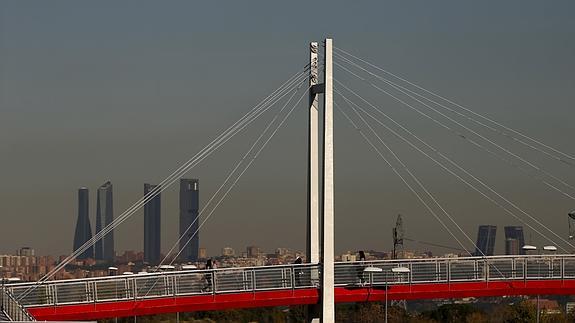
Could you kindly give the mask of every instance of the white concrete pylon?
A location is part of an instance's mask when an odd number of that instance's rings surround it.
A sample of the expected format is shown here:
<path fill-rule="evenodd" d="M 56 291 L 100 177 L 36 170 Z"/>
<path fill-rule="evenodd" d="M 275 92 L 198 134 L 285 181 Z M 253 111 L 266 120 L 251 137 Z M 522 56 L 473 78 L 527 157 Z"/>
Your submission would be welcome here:
<path fill-rule="evenodd" d="M 311 263 L 319 263 L 320 257 L 320 223 L 319 204 L 320 202 L 319 193 L 319 96 L 320 92 L 317 91 L 319 79 L 319 68 L 318 53 L 319 47 L 317 42 L 310 42 L 310 47 L 309 104 L 308 133 L 308 201 L 307 224 L 307 244 L 306 251 L 307 261 Z M 307 307 L 306 320 L 311 323 L 319 323 L 320 311 L 319 306 L 314 304 Z M 312 271 L 311 276 L 311 281 L 319 281 L 319 276 L 317 271 Z"/>
<path fill-rule="evenodd" d="M 308 137 L 308 207 L 307 230 L 307 246 L 306 251 L 307 261 L 311 263 L 319 263 L 320 249 L 319 223 L 320 221 L 319 214 L 319 135 L 319 128 L 318 93 L 314 91 L 314 86 L 318 84 L 318 42 L 310 42 L 310 49 L 309 102 Z"/>
<path fill-rule="evenodd" d="M 324 122 L 323 145 L 323 200 L 321 260 L 322 276 L 321 296 L 322 314 L 322 322 L 327 323 L 335 322 L 334 287 L 334 147 L 333 124 L 333 72 L 332 49 L 332 39 L 325 39 L 324 70 Z"/>

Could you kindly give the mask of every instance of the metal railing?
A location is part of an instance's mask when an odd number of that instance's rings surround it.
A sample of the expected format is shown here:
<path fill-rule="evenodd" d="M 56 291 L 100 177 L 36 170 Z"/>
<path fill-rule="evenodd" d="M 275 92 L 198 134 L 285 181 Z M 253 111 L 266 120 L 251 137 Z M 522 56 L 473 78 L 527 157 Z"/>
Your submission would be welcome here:
<path fill-rule="evenodd" d="M 478 257 L 440 258 L 416 259 L 404 259 L 389 261 L 374 261 L 346 263 L 337 263 L 335 270 L 335 286 L 343 286 L 354 284 L 408 284 L 469 282 L 478 281 L 527 280 L 562 279 L 575 279 L 575 255 L 528 255 L 526 256 L 500 256 Z M 391 271 L 394 268 L 403 267 L 409 269 L 404 272 L 399 273 Z M 364 272 L 367 267 L 381 268 L 381 271 Z"/>
<path fill-rule="evenodd" d="M 28 283 L 8 285 L 10 290 L 16 299 L 21 295 L 26 295 L 20 301 L 25 307 L 122 301 L 153 298 L 216 294 L 309 288 L 318 288 L 321 271 L 318 264 L 296 264 L 288 265 L 257 267 L 227 268 L 208 270 L 179 271 L 44 282 L 40 284 Z M 444 283 L 515 280 L 575 279 L 575 255 L 529 255 L 527 256 L 508 256 L 408 259 L 358 262 L 341 262 L 335 264 L 335 287 L 402 284 Z M 401 272 L 392 271 L 392 268 L 404 267 L 408 269 Z M 31 286 L 35 286 L 31 292 L 26 292 Z"/>
<path fill-rule="evenodd" d="M 4 287 L 0 287 L 0 309 L 10 320 L 15 321 L 36 321 L 20 303 L 16 300 L 11 292 L 8 288 Z"/>

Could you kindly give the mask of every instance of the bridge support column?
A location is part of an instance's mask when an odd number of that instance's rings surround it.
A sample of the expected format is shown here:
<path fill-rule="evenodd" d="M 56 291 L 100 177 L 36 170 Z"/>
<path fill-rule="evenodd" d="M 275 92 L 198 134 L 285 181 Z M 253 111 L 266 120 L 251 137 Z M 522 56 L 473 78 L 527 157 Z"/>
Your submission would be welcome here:
<path fill-rule="evenodd" d="M 309 263 L 319 263 L 320 257 L 320 224 L 319 205 L 320 201 L 319 196 L 319 119 L 318 80 L 318 70 L 319 66 L 318 57 L 318 42 L 310 42 L 309 101 L 308 136 L 308 197 L 306 258 Z M 306 322 L 319 323 L 320 309 L 318 305 L 307 305 Z M 310 277 L 312 282 L 319 282 L 319 277 L 318 272 L 312 272 Z"/>
<path fill-rule="evenodd" d="M 320 254 L 319 215 L 319 148 L 318 150 L 319 142 L 318 97 L 318 93 L 314 91 L 315 87 L 318 83 L 318 42 L 311 42 L 310 47 L 309 102 L 308 145 L 308 207 L 307 230 L 307 244 L 306 253 L 307 261 L 311 263 L 318 263 Z"/>
<path fill-rule="evenodd" d="M 322 237 L 321 254 L 322 282 L 321 287 L 322 323 L 335 322 L 334 285 L 334 161 L 333 112 L 333 76 L 332 53 L 332 39 L 325 40 L 324 92 L 324 121 L 323 144 L 323 197 L 322 208 L 323 212 L 322 221 Z"/>

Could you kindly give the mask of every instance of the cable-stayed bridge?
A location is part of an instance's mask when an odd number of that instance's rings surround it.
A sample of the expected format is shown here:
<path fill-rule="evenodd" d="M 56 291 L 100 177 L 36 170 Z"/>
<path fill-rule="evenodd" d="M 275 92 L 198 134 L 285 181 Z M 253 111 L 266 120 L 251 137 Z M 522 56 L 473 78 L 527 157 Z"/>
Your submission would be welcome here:
<path fill-rule="evenodd" d="M 331 39 L 326 39 L 322 46 L 314 42 L 310 44 L 310 62 L 194 156 L 173 172 L 154 188 L 37 282 L 6 286 L 2 302 L 13 315 L 31 313 L 37 320 L 92 319 L 187 311 L 303 304 L 309 305 L 309 321 L 334 322 L 335 302 L 471 297 L 512 295 L 569 294 L 575 293 L 575 255 L 569 255 L 575 248 L 571 241 L 551 229 L 547 224 L 450 156 L 395 118 L 370 97 L 361 94 L 361 90 L 369 88 L 436 125 L 475 149 L 518 170 L 526 176 L 567 200 L 575 200 L 575 187 L 559 175 L 494 137 L 498 137 L 539 155 L 571 171 L 575 164 L 575 157 L 424 88 L 347 51 L 334 47 Z M 308 165 L 307 264 L 167 272 L 60 281 L 51 280 L 56 273 L 138 211 L 143 206 L 268 111 L 276 111 L 261 133 L 238 162 L 200 212 L 201 224 L 190 234 L 193 222 L 175 243 L 158 266 L 173 263 L 179 258 L 178 245 L 182 251 L 220 205 L 307 95 L 308 99 Z M 452 240 L 463 250 L 476 250 L 467 257 L 340 263 L 334 261 L 334 112 L 340 113 L 382 162 L 392 171 Z M 524 225 L 559 251 L 555 254 L 514 256 L 487 256 L 434 194 L 387 139 L 388 134 L 426 159 L 489 202 L 503 214 Z M 343 79 L 334 78 L 334 67 L 360 84 L 359 89 Z"/>

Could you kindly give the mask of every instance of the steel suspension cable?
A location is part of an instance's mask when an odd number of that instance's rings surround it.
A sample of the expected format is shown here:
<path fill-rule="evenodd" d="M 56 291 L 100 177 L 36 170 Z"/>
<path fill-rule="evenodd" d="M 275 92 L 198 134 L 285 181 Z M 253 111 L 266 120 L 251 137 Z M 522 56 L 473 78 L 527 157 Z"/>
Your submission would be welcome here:
<path fill-rule="evenodd" d="M 477 251 L 484 257 L 486 256 L 483 251 L 477 245 L 461 227 L 449 213 L 445 209 L 421 182 L 410 170 L 407 166 L 397 155 L 381 137 L 377 133 L 365 119 L 361 116 L 357 110 L 346 101 L 350 107 L 355 113 L 378 139 L 394 157 L 399 163 L 407 172 L 412 178 L 423 190 L 431 199 L 464 236 L 475 248 L 476 252 Z M 338 108 L 345 116 L 345 113 L 338 107 Z M 495 269 L 501 274 L 498 268 Z M 460 245 L 464 248 L 458 240 L 457 240 Z M 352 120 L 346 116 L 350 121 Z M 357 130 L 361 132 L 360 128 Z M 468 250 L 467 252 L 472 255 Z"/>
<path fill-rule="evenodd" d="M 460 116 L 466 119 L 482 126 L 490 130 L 528 147 L 534 150 L 544 154 L 551 158 L 571 166 L 575 166 L 575 165 L 569 161 L 536 147 L 529 143 L 519 138 L 514 137 L 507 133 L 491 126 L 483 122 L 461 112 L 455 109 L 449 108 L 448 106 L 436 101 L 408 88 L 379 75 L 374 73 L 342 55 L 337 53 L 333 53 L 336 57 L 359 69 L 392 86 L 397 89 L 399 88 L 434 104 Z"/>
<path fill-rule="evenodd" d="M 303 84 L 303 83 L 295 89 L 290 97 L 280 110 L 268 124 L 251 146 L 246 153 L 240 160 L 228 175 L 224 182 L 220 186 L 194 220 L 186 229 L 184 233 L 180 237 L 172 247 L 168 253 L 157 267 L 156 272 L 160 267 L 166 261 L 171 253 L 179 243 L 185 236 L 207 208 L 211 202 L 225 186 L 253 150 L 258 144 L 290 102 Z M 251 165 L 255 159 L 291 114 L 297 105 L 301 100 L 302 96 L 279 125 L 275 129 L 275 130 L 264 143 L 260 149 L 227 190 L 212 209 L 204 220 L 190 237 L 186 241 L 179 251 L 168 264 L 172 265 L 176 261 L 182 252 L 197 234 L 204 224 L 211 216 L 219 206 L 222 203 L 239 180 Z M 148 290 L 144 297 L 148 295 L 156 285 L 160 278 L 158 278 Z M 140 293 L 145 286 L 137 292 Z"/>
<path fill-rule="evenodd" d="M 254 143 L 250 148 L 244 157 L 238 163 L 228 175 L 222 184 L 212 196 L 207 203 L 199 213 L 198 217 L 188 226 L 184 232 L 172 247 L 164 258 L 161 262 L 160 265 L 164 263 L 164 261 L 168 259 L 169 256 L 176 246 L 181 240 L 188 232 L 201 216 L 211 203 L 215 197 L 227 183 L 231 177 L 243 162 L 249 153 L 254 149 L 256 145 L 263 136 L 283 111 L 303 84 L 301 84 L 292 94 L 285 104 L 284 104 L 280 110 L 268 124 L 267 126 Z M 175 259 L 177 259 L 176 255 L 170 264 L 171 265 Z M 185 245 L 189 244 L 187 242 Z M 191 237 L 189 240 L 191 241 Z"/>
<path fill-rule="evenodd" d="M 474 190 L 499 207 L 537 233 L 555 245 L 557 243 L 541 232 L 526 222 L 502 205 L 487 195 L 470 183 L 449 169 L 444 165 L 423 151 L 408 140 L 406 138 L 387 126 L 367 111 L 359 106 L 357 104 L 350 100 L 342 94 L 338 92 L 337 94 L 341 96 L 348 103 L 357 107 L 361 111 L 405 142 L 418 151 L 433 161 L 442 168 Z M 477 181 L 484 185 L 482 181 L 481 181 L 438 151 L 411 132 L 400 125 L 399 126 L 404 130 L 438 154 L 449 161 Z M 389 117 L 392 122 L 396 122 Z"/>
<path fill-rule="evenodd" d="M 575 157 L 552 147 L 540 141 L 526 135 L 518 131 L 504 125 L 490 118 L 480 114 L 457 103 L 451 100 L 432 91 L 426 89 L 396 74 L 390 72 L 344 50 L 336 47 L 334 47 L 334 50 L 339 51 L 378 70 L 404 82 L 438 98 L 474 115 L 482 119 L 490 122 L 506 130 L 514 133 L 539 145 L 555 152 L 571 160 L 575 161 Z"/>
<path fill-rule="evenodd" d="M 186 242 L 185 246 L 187 246 L 193 238 L 199 231 L 210 217 L 217 207 L 222 202 L 225 197 L 233 188 L 237 183 L 241 177 L 243 175 L 256 159 L 282 126 L 305 96 L 306 92 L 303 93 L 303 94 L 294 105 L 267 139 L 260 148 L 250 160 L 246 167 L 240 174 L 229 189 L 227 190 L 225 194 L 215 207 L 202 222 L 190 238 Z"/>
<path fill-rule="evenodd" d="M 77 250 L 76 254 L 65 261 L 63 263 L 74 258 L 83 252 L 93 244 L 126 220 L 130 216 L 134 214 L 138 209 L 171 185 L 174 182 L 184 173 L 188 171 L 232 138 L 236 134 L 243 129 L 271 107 L 289 92 L 285 91 L 282 95 L 281 93 L 275 95 L 272 101 L 267 100 L 264 105 L 260 106 L 255 112 L 246 119 L 242 120 L 230 129 L 231 131 L 218 138 L 197 154 L 184 165 L 158 185 L 155 190 L 150 191 L 145 197 L 135 204 L 114 221 L 107 227 L 102 230 L 82 247 Z M 302 78 L 306 72 L 303 72 Z"/>
<path fill-rule="evenodd" d="M 376 145 L 366 136 L 358 125 L 340 108 L 334 100 L 334 105 L 336 106 L 337 110 L 341 112 L 354 128 L 372 148 L 385 162 L 391 169 L 402 181 L 408 188 L 435 218 L 451 236 L 454 240 L 455 239 L 462 249 L 467 250 L 463 244 L 451 230 L 421 196 L 408 182 L 400 172 L 391 163 L 384 155 Z M 384 146 L 389 150 L 391 149 L 384 143 Z M 420 182 L 416 180 L 417 183 L 421 183 Z M 468 251 L 467 251 L 470 255 L 472 254 Z"/>
<path fill-rule="evenodd" d="M 357 97 L 369 106 L 385 117 L 397 126 L 415 138 L 420 142 L 469 176 L 517 210 L 548 231 L 570 246 L 575 248 L 574 246 L 529 214 L 515 204 L 504 197 L 480 179 L 476 177 L 452 160 L 427 143 L 389 116 L 352 90 L 335 80 L 339 84 Z M 381 125 L 415 149 L 433 161 L 439 166 L 480 194 L 510 215 L 552 243 L 557 244 L 551 239 L 511 211 L 487 195 L 470 183 L 455 173 L 405 138 L 370 114 L 364 109 L 358 106 L 338 91 L 336 93 L 349 103 L 355 106 L 373 119 Z"/>
<path fill-rule="evenodd" d="M 336 62 L 334 64 L 375 88 L 379 91 L 391 97 L 402 104 L 422 115 L 426 117 L 460 138 L 491 154 L 507 163 L 508 163 L 522 171 L 527 173 L 531 177 L 537 179 L 547 186 L 567 197 L 575 200 L 575 197 L 550 183 L 546 180 L 530 174 L 527 170 L 479 143 L 426 113 L 416 108 L 403 100 L 354 73 Z M 575 187 L 539 167 L 490 140 L 440 112 L 430 107 L 426 104 L 407 94 L 409 97 L 430 108 L 458 125 L 469 131 L 507 153 L 522 161 L 532 167 L 535 171 L 547 176 L 572 189 L 575 190 Z"/>
<path fill-rule="evenodd" d="M 218 148 L 256 119 L 287 94 L 299 81 L 307 76 L 306 73 L 309 68 L 309 63 L 302 71 L 297 73 L 290 78 L 258 104 L 249 112 L 242 117 L 182 166 L 175 171 L 161 183 L 170 185 L 183 173 L 184 173 L 211 154 L 214 150 Z M 39 280 L 38 283 L 46 280 L 50 278 L 72 260 L 124 221 L 140 207 L 163 190 L 168 186 L 160 186 L 149 192 L 145 197 L 141 199 L 119 217 L 74 252 L 51 271 Z M 30 288 L 17 298 L 22 298 L 29 294 Z"/>
<path fill-rule="evenodd" d="M 411 242 L 420 243 L 418 244 L 433 246 L 441 248 L 454 250 L 461 251 L 466 251 L 466 250 L 450 246 L 448 246 L 431 242 L 423 241 L 415 239 L 404 237 L 403 239 Z"/>
<path fill-rule="evenodd" d="M 210 198 L 204 207 L 200 211 L 198 215 L 186 229 L 176 242 L 175 242 L 166 255 L 161 261 L 159 267 L 168 259 L 170 255 L 179 244 L 180 242 L 202 215 L 209 207 L 211 203 L 219 193 L 225 186 L 229 181 L 233 175 L 241 165 L 245 161 L 247 157 L 253 150 L 280 115 L 284 111 L 286 107 L 291 101 L 297 92 L 301 87 L 303 83 L 298 87 L 296 88 L 288 99 L 279 111 L 267 125 L 256 140 L 228 175 L 224 181 Z M 178 258 L 176 256 L 174 259 Z"/>

